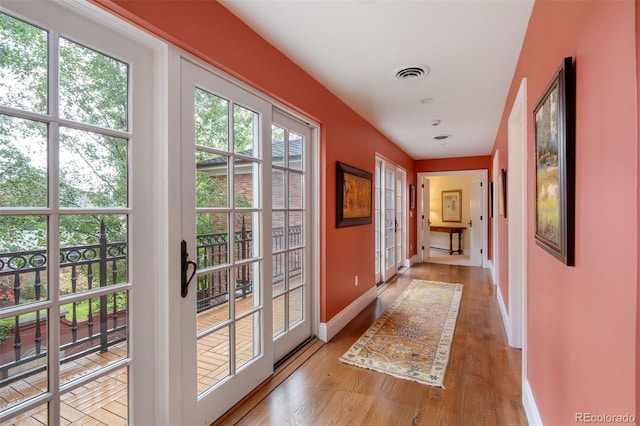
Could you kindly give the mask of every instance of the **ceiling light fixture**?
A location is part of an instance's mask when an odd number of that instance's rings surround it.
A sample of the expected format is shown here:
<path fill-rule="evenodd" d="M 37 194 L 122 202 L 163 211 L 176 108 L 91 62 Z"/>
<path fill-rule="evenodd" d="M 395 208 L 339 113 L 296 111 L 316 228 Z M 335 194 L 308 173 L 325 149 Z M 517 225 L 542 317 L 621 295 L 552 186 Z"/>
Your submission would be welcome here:
<path fill-rule="evenodd" d="M 451 135 L 449 134 L 441 134 L 433 137 L 433 139 L 440 141 L 442 141 L 451 138 Z"/>
<path fill-rule="evenodd" d="M 436 126 L 440 125 L 441 123 L 441 119 L 435 119 L 431 121 L 431 125 L 435 127 Z"/>
<path fill-rule="evenodd" d="M 417 65 L 408 66 L 397 69 L 394 74 L 396 79 L 405 81 L 406 80 L 416 80 L 421 79 L 425 77 L 429 74 L 431 70 L 429 66 L 422 64 L 415 64 Z"/>

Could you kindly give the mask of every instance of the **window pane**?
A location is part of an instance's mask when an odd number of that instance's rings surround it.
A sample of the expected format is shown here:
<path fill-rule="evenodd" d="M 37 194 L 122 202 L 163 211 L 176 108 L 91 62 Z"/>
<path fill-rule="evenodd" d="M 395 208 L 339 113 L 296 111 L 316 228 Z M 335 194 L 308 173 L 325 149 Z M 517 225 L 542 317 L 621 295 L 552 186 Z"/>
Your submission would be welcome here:
<path fill-rule="evenodd" d="M 226 264 L 230 261 L 229 244 L 228 231 L 229 233 L 229 220 L 228 213 L 200 213 L 196 215 L 197 225 L 197 248 L 198 252 L 197 261 L 198 269 L 203 269 L 215 266 Z"/>
<path fill-rule="evenodd" d="M 293 211 L 289 213 L 289 224 L 288 228 L 289 238 L 289 247 L 293 248 L 302 247 L 304 244 L 304 232 L 303 219 L 304 217 L 303 212 L 297 211 Z"/>
<path fill-rule="evenodd" d="M 61 320 L 60 334 L 61 384 L 67 383 L 103 368 L 127 357 L 128 353 L 127 343 L 128 333 L 127 323 L 128 303 L 128 293 L 123 291 L 99 297 L 68 303 L 61 302 L 59 313 Z"/>
<path fill-rule="evenodd" d="M 47 32 L 0 12 L 0 104 L 33 112 L 47 113 Z"/>
<path fill-rule="evenodd" d="M 246 264 L 234 268 L 235 270 L 234 274 L 235 278 L 236 315 L 239 315 L 255 307 L 260 303 L 258 295 L 254 291 L 256 283 L 254 279 L 257 275 L 259 264 L 257 261 L 252 263 Z"/>
<path fill-rule="evenodd" d="M 250 110 L 238 105 L 234 105 L 234 151 L 240 154 L 253 157 L 258 157 L 257 147 L 258 145 L 257 136 L 258 114 Z"/>
<path fill-rule="evenodd" d="M 258 256 L 259 252 L 259 247 L 253 244 L 253 236 L 256 234 L 253 226 L 253 215 L 244 213 L 234 213 L 234 231 L 235 251 L 236 261 L 252 258 Z"/>
<path fill-rule="evenodd" d="M 303 175 L 299 173 L 292 172 L 288 172 L 288 194 L 289 208 L 303 208 Z"/>
<path fill-rule="evenodd" d="M 34 302 L 47 299 L 47 256 L 46 247 L 47 219 L 43 216 L 0 216 L 0 309 L 21 304 Z"/>
<path fill-rule="evenodd" d="M 300 135 L 290 132 L 289 135 L 288 163 L 288 167 L 292 169 L 300 170 L 304 170 L 304 165 L 302 159 L 304 158 L 303 153 L 303 139 Z"/>
<path fill-rule="evenodd" d="M 128 170 L 127 157 L 128 140 L 67 128 L 60 128 L 60 206 L 65 207 L 79 207 L 83 208 L 100 207 L 127 207 Z"/>
<path fill-rule="evenodd" d="M 125 215 L 62 215 L 60 219 L 60 295 L 84 292 L 91 289 L 127 282 L 127 220 Z"/>
<path fill-rule="evenodd" d="M 281 170 L 276 169 L 272 169 L 272 205 L 274 209 L 283 208 L 285 207 L 284 194 L 285 188 L 285 184 L 284 180 L 285 172 Z"/>
<path fill-rule="evenodd" d="M 127 357 L 127 317 L 128 295 L 126 291 L 101 296 L 70 303 L 60 302 L 60 318 L 65 320 L 60 322 L 60 360 L 62 370 L 60 380 L 61 384 L 69 382 L 105 367 Z M 104 357 L 105 352 L 110 355 Z"/>
<path fill-rule="evenodd" d="M 17 316 L 10 317 L 0 320 L 0 395 L 0 410 L 17 404 L 46 392 L 48 388 L 47 383 L 47 310 L 40 310 Z"/>
<path fill-rule="evenodd" d="M 47 207 L 47 125 L 39 122 L 0 115 L 0 207 Z"/>
<path fill-rule="evenodd" d="M 128 68 L 127 64 L 65 39 L 61 37 L 60 42 L 60 114 L 62 118 L 121 131 L 128 131 Z"/>
<path fill-rule="evenodd" d="M 285 231 L 284 224 L 285 226 L 284 212 L 273 212 L 272 217 L 273 235 L 272 233 L 273 241 L 272 246 L 272 250 L 275 254 L 275 252 L 281 251 L 286 249 Z"/>
<path fill-rule="evenodd" d="M 61 395 L 61 424 L 92 425 L 106 424 L 115 426 L 128 424 L 128 397 L 127 392 L 128 384 L 128 368 L 124 367 L 81 387 Z"/>
<path fill-rule="evenodd" d="M 260 327 L 259 323 L 260 313 L 256 311 L 256 313 L 241 319 L 236 322 L 236 369 L 240 369 L 244 365 L 248 363 L 260 354 L 260 346 L 259 341 L 260 331 Z"/>
<path fill-rule="evenodd" d="M 254 178 L 257 179 L 258 167 L 257 163 L 236 159 L 234 166 L 234 204 L 236 208 L 240 208 L 259 207 L 259 200 L 256 191 L 258 186 L 257 182 L 254 182 Z"/>
<path fill-rule="evenodd" d="M 284 166 L 284 142 L 285 132 L 283 128 L 273 125 L 272 126 L 272 164 L 277 165 Z"/>
<path fill-rule="evenodd" d="M 288 279 L 289 287 L 302 283 L 303 275 L 303 268 L 304 254 L 303 249 L 297 249 L 299 250 L 294 250 L 288 253 Z"/>
<path fill-rule="evenodd" d="M 273 337 L 277 336 L 285 331 L 285 299 L 286 295 L 282 295 L 273 299 Z"/>
<path fill-rule="evenodd" d="M 229 151 L 229 103 L 228 101 L 196 87 L 195 92 L 195 137 L 197 145 L 209 147 L 224 151 Z"/>
<path fill-rule="evenodd" d="M 200 151 L 196 151 L 196 207 L 228 207 L 228 170 L 229 158 L 225 156 Z"/>
<path fill-rule="evenodd" d="M 197 332 L 213 327 L 230 318 L 230 312 L 228 300 L 229 278 L 230 274 L 230 270 L 219 270 L 197 276 Z"/>
<path fill-rule="evenodd" d="M 304 297 L 303 299 L 304 291 L 304 287 L 299 287 L 293 290 L 289 294 L 289 327 L 291 327 L 303 320 L 303 309 Z"/>
<path fill-rule="evenodd" d="M 199 395 L 226 377 L 230 376 L 229 347 L 229 326 L 228 326 L 197 339 L 197 390 Z"/>

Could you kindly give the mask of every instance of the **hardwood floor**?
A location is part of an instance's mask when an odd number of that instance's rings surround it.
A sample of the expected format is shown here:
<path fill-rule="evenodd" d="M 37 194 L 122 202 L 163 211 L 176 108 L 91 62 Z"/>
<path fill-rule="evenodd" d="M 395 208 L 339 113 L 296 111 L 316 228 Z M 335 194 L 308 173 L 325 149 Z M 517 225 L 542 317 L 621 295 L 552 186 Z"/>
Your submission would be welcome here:
<path fill-rule="evenodd" d="M 412 267 L 383 288 L 377 300 L 371 304 L 327 344 L 321 345 L 316 342 L 311 349 L 306 349 L 298 360 L 293 362 L 214 424 L 266 425 L 527 425 L 521 402 L 521 352 L 507 345 L 494 292 L 488 271 L 480 268 L 449 265 L 425 264 Z M 452 352 L 445 379 L 446 389 L 435 388 L 368 370 L 340 363 L 338 359 L 397 297 L 413 279 L 424 279 L 464 284 L 464 289 L 452 347 Z M 287 377 L 279 384 L 275 383 L 277 376 Z"/>

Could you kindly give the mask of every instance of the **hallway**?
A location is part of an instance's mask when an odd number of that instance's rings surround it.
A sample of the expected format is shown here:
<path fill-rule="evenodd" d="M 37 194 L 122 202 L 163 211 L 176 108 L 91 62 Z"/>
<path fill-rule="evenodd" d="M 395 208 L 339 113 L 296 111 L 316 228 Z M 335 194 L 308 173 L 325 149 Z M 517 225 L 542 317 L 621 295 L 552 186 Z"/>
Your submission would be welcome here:
<path fill-rule="evenodd" d="M 286 378 L 276 388 L 272 381 L 264 386 L 270 390 L 258 390 L 215 424 L 266 425 L 284 424 L 307 425 L 444 425 L 525 425 L 527 421 L 521 403 L 521 352 L 507 345 L 489 272 L 481 268 L 433 264 L 418 264 L 396 277 L 387 287 L 382 287 L 377 301 L 369 305 L 329 343 L 303 352 L 313 354 L 307 359 L 297 360 L 301 365 L 280 374 Z M 414 278 L 464 284 L 464 289 L 452 349 L 452 353 L 445 379 L 446 389 L 435 388 L 340 363 L 338 359 L 350 346 L 398 296 Z"/>

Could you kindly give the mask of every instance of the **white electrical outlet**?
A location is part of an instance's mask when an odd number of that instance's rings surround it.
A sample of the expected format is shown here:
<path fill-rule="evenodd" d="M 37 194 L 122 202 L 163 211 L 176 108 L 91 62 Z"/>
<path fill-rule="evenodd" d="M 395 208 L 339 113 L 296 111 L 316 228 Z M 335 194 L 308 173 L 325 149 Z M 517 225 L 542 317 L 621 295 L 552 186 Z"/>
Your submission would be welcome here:
<path fill-rule="evenodd" d="M 356 274 L 355 278 L 354 283 L 355 281 L 355 286 L 358 286 L 358 277 Z"/>

